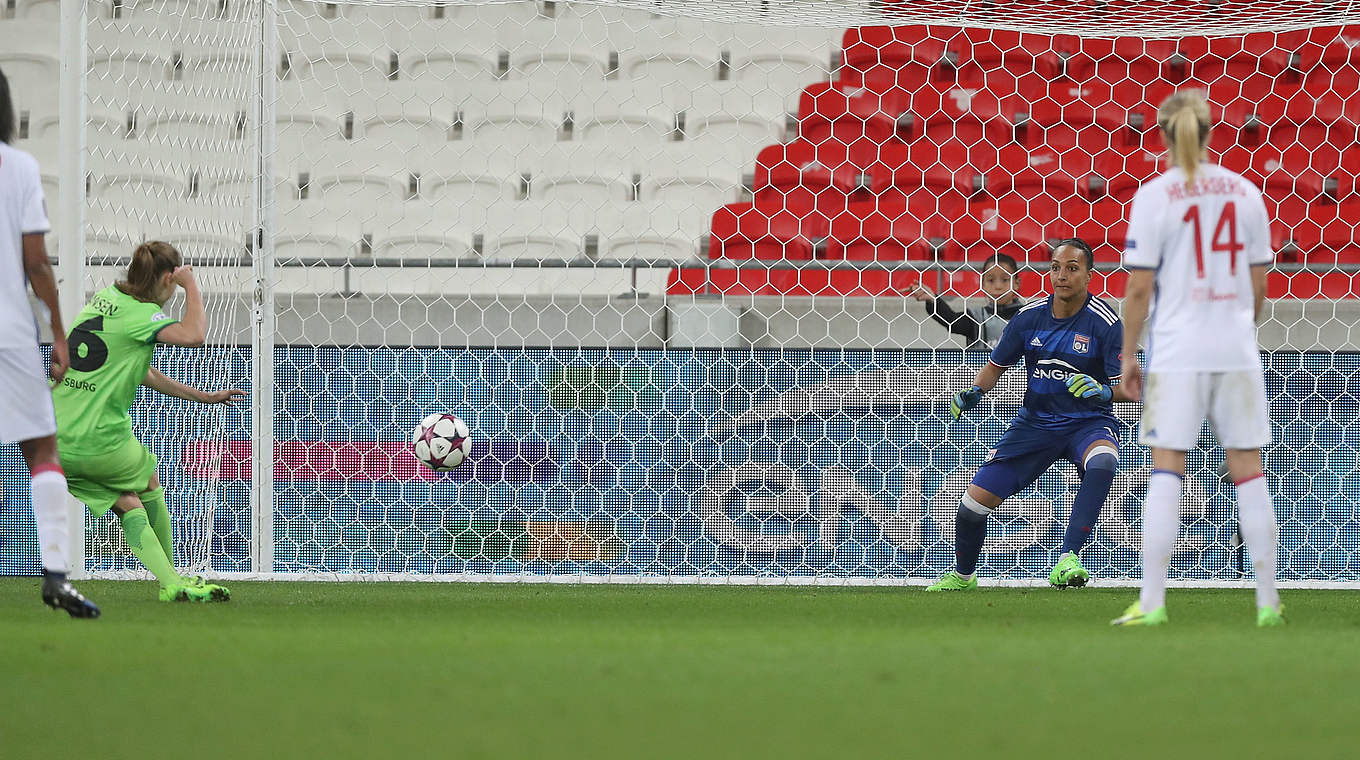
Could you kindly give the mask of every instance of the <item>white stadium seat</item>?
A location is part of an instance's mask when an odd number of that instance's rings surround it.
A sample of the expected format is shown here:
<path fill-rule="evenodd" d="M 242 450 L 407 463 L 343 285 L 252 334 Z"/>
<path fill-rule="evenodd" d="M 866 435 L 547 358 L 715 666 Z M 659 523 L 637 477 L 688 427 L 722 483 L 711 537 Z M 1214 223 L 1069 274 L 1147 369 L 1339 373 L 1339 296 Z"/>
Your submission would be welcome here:
<path fill-rule="evenodd" d="M 360 224 L 337 211 L 336 207 L 315 201 L 294 203 L 280 209 L 275 228 L 275 257 L 281 261 L 309 261 L 347 258 L 357 253 L 362 234 Z"/>
<path fill-rule="evenodd" d="M 171 141 L 180 145 L 209 146 L 231 141 L 240 142 L 250 137 L 248 126 L 244 112 L 199 112 L 173 111 L 153 113 L 143 117 L 139 116 L 137 128 L 139 136 L 160 141 Z"/>
<path fill-rule="evenodd" d="M 644 201 L 666 203 L 677 209 L 706 209 L 709 215 L 720 206 L 740 200 L 742 166 L 725 161 L 715 160 L 711 155 L 680 150 L 663 153 L 652 158 L 641 180 L 640 199 Z"/>
<path fill-rule="evenodd" d="M 55 23 L 60 21 L 60 0 L 20 0 L 16 5 L 15 12 L 15 18 L 29 21 Z M 103 13 L 107 18 L 110 4 L 104 3 L 93 4 L 89 5 L 91 15 Z"/>
<path fill-rule="evenodd" d="M 522 28 L 542 19 L 538 0 L 513 0 L 509 2 L 489 4 L 478 3 L 461 5 L 455 8 L 455 20 L 460 23 L 479 23 L 491 25 L 501 25 L 512 28 Z"/>
<path fill-rule="evenodd" d="M 718 45 L 709 41 L 668 35 L 653 28 L 636 30 L 627 46 L 619 50 L 619 78 L 631 81 L 641 87 L 669 89 L 678 87 L 684 89 L 699 89 L 717 80 L 721 52 Z"/>
<path fill-rule="evenodd" d="M 389 74 L 391 67 L 390 53 L 383 51 L 337 48 L 327 43 L 322 49 L 289 50 L 289 77 L 321 90 L 352 96 L 361 93 L 380 94 L 389 84 Z"/>
<path fill-rule="evenodd" d="M 789 35 L 785 38 L 773 33 L 781 29 L 777 27 L 769 27 L 771 34 L 763 39 L 735 39 L 724 46 L 730 56 L 731 80 L 750 84 L 752 90 L 779 93 L 800 93 L 806 86 L 830 78 L 833 53 L 839 49 L 839 40 L 834 44 L 823 36 L 819 44 L 812 44 L 796 35 Z"/>
<path fill-rule="evenodd" d="M 687 222 L 687 216 L 666 203 L 635 204 L 609 214 L 601 214 L 596 220 L 596 227 L 587 234 L 598 236 L 597 256 L 602 259 L 667 259 L 679 262 L 691 261 L 699 255 L 699 239 L 702 232 L 697 231 L 695 225 Z M 701 220 L 701 225 L 706 228 L 706 221 Z"/>
<path fill-rule="evenodd" d="M 612 152 L 575 150 L 550 153 L 537 160 L 532 175 L 531 200 L 581 206 L 594 209 L 607 209 L 619 204 L 630 202 L 633 198 L 632 172 L 627 163 L 615 157 Z"/>
<path fill-rule="evenodd" d="M 582 255 L 585 232 L 591 227 L 593 211 L 582 207 L 549 203 L 522 203 L 505 204 L 489 210 L 487 222 L 481 231 L 484 237 L 483 257 L 498 259 L 521 259 L 536 260 L 575 259 Z"/>
<path fill-rule="evenodd" d="M 530 40 L 511 47 L 508 51 L 509 74 L 512 79 L 534 79 L 554 83 L 555 87 L 569 96 L 589 86 L 604 83 L 608 68 L 608 52 L 602 43 L 567 38 L 540 42 Z"/>
<path fill-rule="evenodd" d="M 375 165 L 371 162 L 364 162 L 362 169 L 349 161 L 331 166 L 315 165 L 310 173 L 307 189 L 308 198 L 350 208 L 378 210 L 401 203 L 405 200 L 408 192 L 408 184 L 405 180 L 406 172 L 395 164 Z"/>
<path fill-rule="evenodd" d="M 413 259 L 455 259 L 475 256 L 472 234 L 466 229 L 448 224 L 446 220 L 436 219 L 428 210 L 423 213 L 385 215 L 376 217 L 370 233 L 372 256 L 376 259 L 398 258 Z"/>
<path fill-rule="evenodd" d="M 612 89 L 602 93 L 585 95 L 574 103 L 574 139 L 620 146 L 636 145 L 645 146 L 661 144 L 671 141 L 675 132 L 675 112 L 655 98 L 645 98 L 623 95 Z"/>
<path fill-rule="evenodd" d="M 463 209 L 485 207 L 515 200 L 521 171 L 517 166 L 518 157 L 512 154 L 458 143 L 450 143 L 441 150 L 411 155 L 406 163 L 408 168 L 419 175 L 419 195 L 421 203 L 444 204 L 455 210 L 455 215 L 462 216 Z"/>
<path fill-rule="evenodd" d="M 559 94 L 512 86 L 526 83 L 505 83 L 494 95 L 481 89 L 470 91 L 469 96 L 458 106 L 462 114 L 463 138 L 486 145 L 502 146 L 506 150 L 534 152 L 556 141 L 561 133 L 566 112 L 566 104 Z"/>
<path fill-rule="evenodd" d="M 298 159 L 316 155 L 329 149 L 337 143 L 343 144 L 344 137 L 341 123 L 335 118 L 308 111 L 290 112 L 279 111 L 276 115 L 275 131 L 276 149 L 276 160 Z"/>
<path fill-rule="evenodd" d="M 60 48 L 57 27 L 49 23 L 11 20 L 0 23 L 0 67 L 5 73 L 16 101 L 21 101 L 26 97 L 36 97 L 39 92 L 46 90 L 56 92 L 59 84 L 60 66 L 56 51 Z"/>
<path fill-rule="evenodd" d="M 763 146 L 781 141 L 786 117 L 781 102 L 773 98 L 755 96 L 742 83 L 729 83 L 719 87 L 711 87 L 695 92 L 681 108 L 684 114 L 684 139 L 686 143 L 742 145 L 747 146 L 751 157 Z"/>

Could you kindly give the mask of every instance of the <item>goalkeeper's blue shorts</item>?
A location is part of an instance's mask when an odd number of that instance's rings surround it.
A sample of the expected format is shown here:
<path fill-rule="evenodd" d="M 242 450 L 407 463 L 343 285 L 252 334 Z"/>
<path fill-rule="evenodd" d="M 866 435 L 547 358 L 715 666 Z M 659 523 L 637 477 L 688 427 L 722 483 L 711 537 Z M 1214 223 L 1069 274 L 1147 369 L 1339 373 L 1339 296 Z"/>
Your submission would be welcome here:
<path fill-rule="evenodd" d="M 1007 431 L 993 449 L 988 452 L 987 458 L 973 478 L 972 483 L 1003 499 L 1007 498 L 1029 486 L 1061 458 L 1071 462 L 1084 474 L 1083 456 L 1091 445 L 1100 440 L 1106 440 L 1118 451 L 1116 426 L 1106 419 L 1088 419 L 1074 422 L 1070 427 L 1060 430 L 1039 427 L 1019 419 Z"/>

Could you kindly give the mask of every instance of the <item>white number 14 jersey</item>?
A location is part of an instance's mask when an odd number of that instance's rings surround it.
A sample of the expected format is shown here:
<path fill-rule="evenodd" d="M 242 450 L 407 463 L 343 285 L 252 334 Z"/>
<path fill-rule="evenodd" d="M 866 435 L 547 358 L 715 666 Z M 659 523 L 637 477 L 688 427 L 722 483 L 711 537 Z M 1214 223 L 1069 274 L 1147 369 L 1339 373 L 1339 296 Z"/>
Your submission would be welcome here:
<path fill-rule="evenodd" d="M 1185 172 L 1175 167 L 1142 186 L 1134 195 L 1123 263 L 1129 268 L 1156 269 L 1155 288 L 1148 319 L 1147 358 L 1149 372 L 1187 371 L 1224 372 L 1260 367 L 1250 266 L 1268 264 L 1273 260 L 1267 215 L 1260 190 L 1237 173 L 1203 162 L 1197 170 L 1194 186 L 1187 188 Z"/>

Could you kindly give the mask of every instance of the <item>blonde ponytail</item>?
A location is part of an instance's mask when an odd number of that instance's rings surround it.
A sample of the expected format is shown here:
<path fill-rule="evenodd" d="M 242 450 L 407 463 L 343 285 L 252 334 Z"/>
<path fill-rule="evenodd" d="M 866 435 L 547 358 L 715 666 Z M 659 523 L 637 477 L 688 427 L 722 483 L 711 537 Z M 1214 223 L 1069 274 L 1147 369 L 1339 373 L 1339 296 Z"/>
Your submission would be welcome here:
<path fill-rule="evenodd" d="M 1158 109 L 1157 120 L 1163 139 L 1175 165 L 1185 172 L 1187 188 L 1194 184 L 1199 163 L 1204 157 L 1211 128 L 1208 105 L 1203 92 L 1199 90 L 1186 90 L 1177 92 L 1165 100 Z"/>
<path fill-rule="evenodd" d="M 177 249 L 169 243 L 161 241 L 149 241 L 142 243 L 134 250 L 126 279 L 115 283 L 116 287 L 124 293 L 140 300 L 149 302 L 155 300 L 160 279 L 166 272 L 172 272 L 182 264 L 182 258 Z"/>

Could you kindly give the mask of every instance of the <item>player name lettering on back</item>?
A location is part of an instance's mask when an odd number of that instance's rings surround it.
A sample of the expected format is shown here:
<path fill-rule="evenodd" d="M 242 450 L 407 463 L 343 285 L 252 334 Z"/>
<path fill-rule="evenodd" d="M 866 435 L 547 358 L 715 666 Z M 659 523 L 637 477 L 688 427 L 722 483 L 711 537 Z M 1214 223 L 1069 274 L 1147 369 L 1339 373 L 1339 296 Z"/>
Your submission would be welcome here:
<path fill-rule="evenodd" d="M 1197 180 L 1192 187 L 1188 188 L 1182 183 L 1173 182 L 1166 184 L 1166 191 L 1169 199 L 1175 201 L 1183 200 L 1188 197 L 1195 197 L 1207 195 L 1238 196 L 1245 197 L 1247 193 L 1244 185 L 1235 178 L 1225 177 L 1205 177 Z"/>
<path fill-rule="evenodd" d="M 91 301 L 88 308 L 106 316 L 115 316 L 119 308 L 117 305 L 102 296 L 96 295 Z"/>
<path fill-rule="evenodd" d="M 76 380 L 68 376 L 63 379 L 62 384 L 73 389 L 94 392 L 97 390 L 97 385 L 92 382 L 84 380 Z"/>

